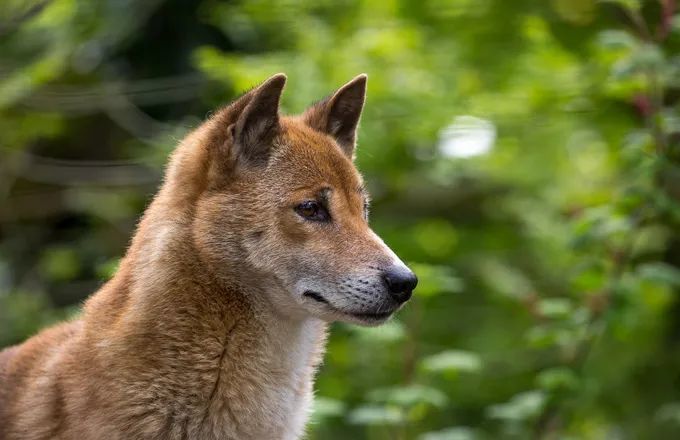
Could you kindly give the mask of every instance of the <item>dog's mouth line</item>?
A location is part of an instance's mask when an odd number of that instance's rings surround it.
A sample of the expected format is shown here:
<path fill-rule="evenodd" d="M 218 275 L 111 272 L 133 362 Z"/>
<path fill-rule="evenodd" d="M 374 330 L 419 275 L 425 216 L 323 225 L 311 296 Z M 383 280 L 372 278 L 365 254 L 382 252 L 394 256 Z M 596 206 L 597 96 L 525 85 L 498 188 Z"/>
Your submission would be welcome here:
<path fill-rule="evenodd" d="M 316 292 L 310 290 L 303 292 L 303 296 L 309 297 L 310 298 L 320 303 L 327 304 L 325 305 L 331 306 L 328 300 L 320 294 Z"/>
<path fill-rule="evenodd" d="M 325 305 L 329 308 L 337 312 L 362 319 L 372 319 L 379 320 L 384 319 L 390 316 L 394 311 L 385 312 L 367 313 L 356 313 L 344 311 L 337 308 L 330 303 L 327 299 L 317 292 L 309 290 L 303 293 L 303 296 L 310 298 L 320 303 Z"/>

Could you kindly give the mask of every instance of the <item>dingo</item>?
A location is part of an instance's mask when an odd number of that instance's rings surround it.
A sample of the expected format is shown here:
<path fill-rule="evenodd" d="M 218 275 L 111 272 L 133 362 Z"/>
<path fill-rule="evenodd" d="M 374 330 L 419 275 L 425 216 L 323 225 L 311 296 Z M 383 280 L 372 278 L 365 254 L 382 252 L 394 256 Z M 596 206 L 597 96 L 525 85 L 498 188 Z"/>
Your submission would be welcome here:
<path fill-rule="evenodd" d="M 353 162 L 356 132 L 365 97 L 366 75 L 360 75 L 300 116 L 279 116 L 279 101 L 287 77 L 279 73 L 221 110 L 183 140 L 172 156 L 161 189 L 146 211 L 117 274 L 86 302 L 80 319 L 47 329 L 23 344 L 0 352 L 0 440 L 62 439 L 293 439 L 302 436 L 312 397 L 313 378 L 324 351 L 326 323 L 338 320 L 365 325 L 381 324 L 408 299 L 416 285 L 416 277 L 367 225 L 367 194 Z"/>

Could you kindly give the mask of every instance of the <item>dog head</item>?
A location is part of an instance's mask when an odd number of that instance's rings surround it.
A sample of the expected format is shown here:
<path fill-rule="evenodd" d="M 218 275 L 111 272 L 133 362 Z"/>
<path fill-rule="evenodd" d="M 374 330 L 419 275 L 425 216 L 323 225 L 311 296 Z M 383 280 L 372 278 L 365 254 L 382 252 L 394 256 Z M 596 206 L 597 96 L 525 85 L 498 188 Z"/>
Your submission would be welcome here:
<path fill-rule="evenodd" d="M 258 282 L 279 310 L 292 315 L 311 315 L 327 321 L 339 320 L 368 325 L 378 324 L 389 318 L 411 295 L 418 279 L 368 226 L 369 199 L 361 177 L 353 163 L 357 129 L 365 98 L 366 76 L 360 75 L 300 116 L 280 116 L 279 102 L 286 80 L 285 75 L 279 74 L 242 96 L 207 122 L 208 139 L 203 146 L 210 151 L 207 187 L 197 203 L 194 225 L 194 236 L 200 251 L 218 271 L 223 269 L 233 275 L 237 267 L 248 265 L 242 274 L 253 279 L 240 282 Z"/>

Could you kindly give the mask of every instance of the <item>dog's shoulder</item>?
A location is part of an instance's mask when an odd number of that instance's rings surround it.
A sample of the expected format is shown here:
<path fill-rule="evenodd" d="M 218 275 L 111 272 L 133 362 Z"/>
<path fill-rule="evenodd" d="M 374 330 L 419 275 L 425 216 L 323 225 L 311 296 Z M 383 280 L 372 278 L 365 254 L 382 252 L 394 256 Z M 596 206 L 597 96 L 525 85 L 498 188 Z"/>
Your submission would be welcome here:
<path fill-rule="evenodd" d="M 65 322 L 46 329 L 19 345 L 7 348 L 0 353 L 0 382 L 6 392 L 35 377 L 40 377 L 56 365 L 50 360 L 62 353 L 64 345 L 74 337 L 80 331 L 81 321 L 75 320 L 69 322 Z"/>
<path fill-rule="evenodd" d="M 42 331 L 22 344 L 7 348 L 0 353 L 0 424 L 6 429 L 11 429 L 11 422 L 20 419 L 33 419 L 38 423 L 44 423 L 42 419 L 46 415 L 40 408 L 52 407 L 45 401 L 60 398 L 55 395 L 60 370 L 66 368 L 62 362 L 65 347 L 79 331 L 81 326 L 80 320 L 58 324 Z"/>

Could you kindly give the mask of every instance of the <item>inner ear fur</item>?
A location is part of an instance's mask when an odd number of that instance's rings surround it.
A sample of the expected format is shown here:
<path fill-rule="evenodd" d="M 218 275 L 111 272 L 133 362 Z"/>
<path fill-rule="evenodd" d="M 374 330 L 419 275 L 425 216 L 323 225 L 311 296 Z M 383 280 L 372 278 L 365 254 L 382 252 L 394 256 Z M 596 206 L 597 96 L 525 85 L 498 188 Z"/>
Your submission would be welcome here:
<path fill-rule="evenodd" d="M 261 165 L 267 161 L 271 153 L 272 143 L 280 128 L 279 121 L 279 108 L 281 95 L 286 82 L 286 75 L 279 73 L 269 78 L 263 83 L 243 96 L 233 104 L 236 111 L 240 110 L 235 122 L 228 126 L 228 134 L 232 143 L 233 155 L 237 161 L 247 164 Z"/>
<path fill-rule="evenodd" d="M 356 77 L 336 91 L 334 94 L 311 107 L 304 113 L 303 119 L 310 127 L 327 134 L 334 138 L 345 154 L 352 159 L 355 151 L 358 127 L 365 100 L 367 79 L 367 74 L 361 74 Z"/>

